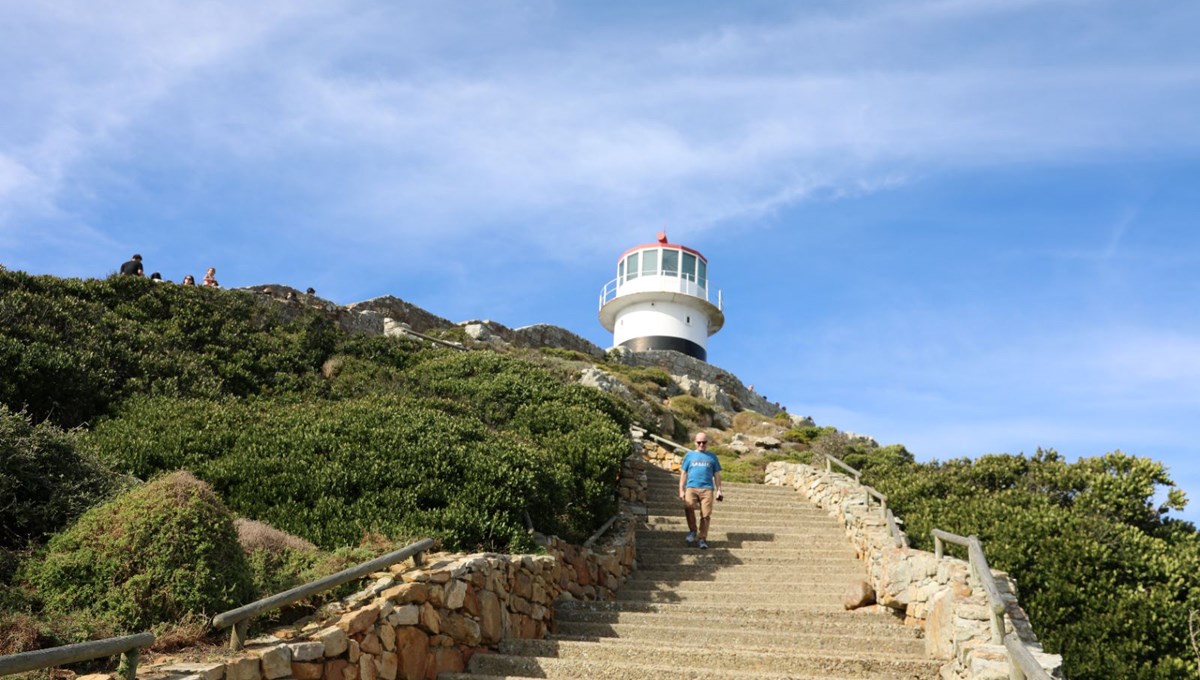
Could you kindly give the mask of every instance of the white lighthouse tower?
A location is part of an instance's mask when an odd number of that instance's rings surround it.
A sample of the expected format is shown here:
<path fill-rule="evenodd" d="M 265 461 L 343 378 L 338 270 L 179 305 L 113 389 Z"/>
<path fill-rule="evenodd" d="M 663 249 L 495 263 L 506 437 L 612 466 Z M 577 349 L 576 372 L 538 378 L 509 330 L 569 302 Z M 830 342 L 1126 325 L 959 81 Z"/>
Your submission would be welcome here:
<path fill-rule="evenodd" d="M 668 243 L 665 232 L 660 232 L 656 243 L 637 246 L 623 253 L 618 260 L 616 278 L 605 286 L 600 296 L 599 318 L 603 326 L 614 334 L 614 345 L 636 351 L 670 349 L 703 360 L 707 358 L 707 338 L 721 329 L 724 323 L 720 291 L 713 293 L 708 277 L 707 259 L 698 251 L 681 245 Z"/>

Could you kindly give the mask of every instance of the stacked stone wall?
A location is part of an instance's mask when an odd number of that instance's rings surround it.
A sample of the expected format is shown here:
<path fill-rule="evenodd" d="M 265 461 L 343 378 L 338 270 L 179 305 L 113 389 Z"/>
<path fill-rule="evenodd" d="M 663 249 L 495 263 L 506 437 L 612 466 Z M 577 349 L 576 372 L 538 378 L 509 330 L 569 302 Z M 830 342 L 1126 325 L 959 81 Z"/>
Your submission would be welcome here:
<path fill-rule="evenodd" d="M 908 624 L 921 627 L 925 631 L 926 651 L 931 657 L 946 660 L 940 676 L 947 680 L 998 680 L 1010 677 L 1005 647 L 991 643 L 990 611 L 985 593 L 967 561 L 947 556 L 939 560 L 932 552 L 896 547 L 878 503 L 868 507 L 866 489 L 852 477 L 797 463 L 774 462 L 766 468 L 765 484 L 790 486 L 845 525 L 846 535 L 865 564 L 878 603 L 904 615 Z M 1006 630 L 1015 630 L 1048 673 L 1061 677 L 1061 656 L 1041 653 L 1041 646 L 1017 600 L 1016 584 L 1006 573 L 992 570 L 1004 601 Z"/>
<path fill-rule="evenodd" d="M 617 522 L 594 548 L 575 545 L 556 537 L 534 534 L 546 554 L 530 555 L 435 553 L 427 556 L 420 567 L 409 560 L 380 573 L 370 587 L 324 609 L 323 615 L 305 623 L 277 630 L 249 642 L 242 653 L 207 663 L 167 663 L 142 667 L 140 677 L 215 680 L 433 680 L 440 672 L 461 672 L 473 654 L 492 652 L 502 639 L 541 639 L 555 628 L 554 603 L 559 600 L 610 600 L 635 568 L 636 534 L 630 503 L 645 500 L 645 467 L 639 450 L 624 461 L 619 489 L 624 508 Z"/>

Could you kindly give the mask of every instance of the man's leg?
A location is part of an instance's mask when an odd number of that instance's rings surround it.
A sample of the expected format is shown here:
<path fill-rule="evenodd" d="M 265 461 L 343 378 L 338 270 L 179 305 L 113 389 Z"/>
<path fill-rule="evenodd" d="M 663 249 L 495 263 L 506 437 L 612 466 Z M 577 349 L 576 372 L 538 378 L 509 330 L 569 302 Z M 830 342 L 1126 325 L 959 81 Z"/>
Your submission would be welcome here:
<path fill-rule="evenodd" d="M 700 510 L 699 539 L 706 540 L 707 538 L 711 515 L 713 510 L 713 503 L 714 491 L 710 489 L 704 489 L 699 491 L 698 495 Z"/>
<path fill-rule="evenodd" d="M 696 514 L 697 500 L 696 489 L 690 488 L 685 489 L 685 515 L 690 533 L 694 535 L 697 531 L 697 523 Z"/>

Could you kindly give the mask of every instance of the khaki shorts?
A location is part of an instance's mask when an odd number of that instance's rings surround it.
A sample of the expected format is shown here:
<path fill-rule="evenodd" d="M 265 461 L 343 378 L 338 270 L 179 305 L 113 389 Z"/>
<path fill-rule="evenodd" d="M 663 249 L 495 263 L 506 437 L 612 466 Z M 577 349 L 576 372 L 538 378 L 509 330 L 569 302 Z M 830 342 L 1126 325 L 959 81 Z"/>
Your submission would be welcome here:
<path fill-rule="evenodd" d="M 708 518 L 712 515 L 714 496 L 714 490 L 710 489 L 689 487 L 685 489 L 685 506 L 689 509 L 695 510 L 697 502 L 699 502 L 700 512 L 701 518 Z"/>

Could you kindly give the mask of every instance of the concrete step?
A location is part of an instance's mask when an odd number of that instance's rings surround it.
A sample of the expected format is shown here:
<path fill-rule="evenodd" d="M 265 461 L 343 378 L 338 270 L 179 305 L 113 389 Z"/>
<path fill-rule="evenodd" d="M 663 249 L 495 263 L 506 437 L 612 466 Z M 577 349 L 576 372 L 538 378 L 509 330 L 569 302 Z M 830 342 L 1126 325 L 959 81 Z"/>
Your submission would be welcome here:
<path fill-rule="evenodd" d="M 608 662 L 665 665 L 683 669 L 698 667 L 714 670 L 747 672 L 824 674 L 828 677 L 893 678 L 903 674 L 930 677 L 936 676 L 940 663 L 888 654 L 869 655 L 865 653 L 845 655 L 780 651 L 771 647 L 761 648 L 726 647 L 715 649 L 687 645 L 678 641 L 656 645 L 640 644 L 617 640 L 613 644 L 547 640 L 510 640 L 500 643 L 502 654 L 473 656 L 469 669 L 474 672 L 513 674 L 549 669 L 545 662 L 569 660 L 588 661 L 601 667 Z"/>
<path fill-rule="evenodd" d="M 736 602 L 741 605 L 759 605 L 792 604 L 799 606 L 826 607 L 842 607 L 843 597 L 839 589 L 835 590 L 824 589 L 809 591 L 778 590 L 771 592 L 717 592 L 694 590 L 665 590 L 649 592 L 622 592 L 616 599 L 624 601 L 695 604 Z"/>
<path fill-rule="evenodd" d="M 627 623 L 560 622 L 553 639 L 594 640 L 612 638 L 672 641 L 685 640 L 700 644 L 743 646 L 757 646 L 772 645 L 784 648 L 835 650 L 849 650 L 861 648 L 887 653 L 902 653 L 920 658 L 924 653 L 924 641 L 917 635 L 918 629 L 891 625 L 886 632 L 843 625 L 819 625 L 767 630 L 731 627 L 724 623 L 719 626 L 710 625 L 702 627 Z"/>
<path fill-rule="evenodd" d="M 699 612 L 705 612 L 722 621 L 731 621 L 743 618 L 782 617 L 816 615 L 822 614 L 841 615 L 846 613 L 841 604 L 801 603 L 779 601 L 745 604 L 734 601 L 690 603 L 651 602 L 622 600 L 586 602 L 587 612 L 636 612 L 640 613 L 691 614 Z M 557 613 L 567 616 L 569 620 L 577 612 L 561 605 Z M 566 605 L 573 605 L 577 603 L 562 603 Z"/>
<path fill-rule="evenodd" d="M 634 573 L 634 578 L 645 581 L 657 581 L 678 586 L 685 584 L 694 585 L 704 583 L 745 583 L 751 581 L 761 581 L 780 582 L 785 576 L 788 583 L 825 582 L 836 580 L 844 585 L 856 579 L 865 579 L 866 575 L 865 570 L 860 567 L 854 571 L 843 569 L 788 569 L 783 575 L 777 567 L 744 567 L 737 569 L 723 569 L 692 565 L 662 566 L 640 566 Z"/>
<path fill-rule="evenodd" d="M 724 531 L 715 526 L 709 530 L 709 541 L 720 541 L 728 545 L 751 546 L 827 543 L 834 544 L 849 544 L 844 530 L 840 527 L 818 528 L 802 531 L 783 530 L 777 531 Z M 677 526 L 656 523 L 639 527 L 637 534 L 638 546 L 659 542 L 666 543 L 672 542 L 683 543 L 688 530 L 686 525 Z"/>
<path fill-rule="evenodd" d="M 809 595 L 819 595 L 825 593 L 831 593 L 841 596 L 846 586 L 852 579 L 832 575 L 828 579 L 821 581 L 814 580 L 778 582 L 746 581 L 740 584 L 733 580 L 717 582 L 695 581 L 674 582 L 662 579 L 651 579 L 629 580 L 623 585 L 618 593 L 620 599 L 631 599 L 635 597 L 650 598 L 654 593 L 685 594 L 712 594 L 730 596 L 741 594 L 748 595 L 766 594 L 784 595 L 788 594 Z"/>
<path fill-rule="evenodd" d="M 721 554 L 742 558 L 771 556 L 788 557 L 796 560 L 817 559 L 848 559 L 857 561 L 856 553 L 845 540 L 839 544 L 819 543 L 813 545 L 795 544 L 790 546 L 773 544 L 744 547 L 731 546 L 711 538 L 707 542 L 710 551 L 717 551 Z M 695 553 L 698 549 L 695 544 L 689 545 L 684 541 L 674 541 L 669 544 L 651 544 L 639 542 L 637 555 L 656 558 L 663 556 L 675 556 Z"/>
<path fill-rule="evenodd" d="M 698 629 L 653 627 L 624 627 L 610 634 L 556 632 L 550 640 L 565 642 L 606 644 L 614 646 L 627 645 L 681 645 L 714 649 L 738 648 L 745 649 L 765 649 L 791 653 L 852 655 L 873 658 L 883 655 L 926 661 L 924 640 L 914 637 L 897 637 L 882 639 L 873 636 L 851 635 L 836 635 L 829 632 L 811 633 L 804 631 L 761 631 L 727 627 L 713 627 Z"/>
<path fill-rule="evenodd" d="M 481 673 L 443 673 L 438 676 L 438 680 L 514 680 L 533 677 L 554 680 L 562 679 L 579 680 L 657 680 L 679 677 L 682 669 L 663 665 L 613 662 L 598 664 L 576 659 L 538 659 L 531 667 L 523 669 L 528 674 L 520 675 Z M 826 675 L 808 675 L 795 673 L 777 674 L 766 674 L 758 672 L 741 672 L 691 667 L 686 669 L 686 679 L 691 680 L 819 680 L 827 678 L 833 680 L 836 676 Z"/>
<path fill-rule="evenodd" d="M 714 515 L 709 522 L 709 536 L 718 532 L 740 534 L 756 534 L 775 533 L 812 538 L 819 537 L 848 543 L 849 539 L 841 526 L 824 523 L 816 523 L 770 517 L 766 518 L 755 518 L 747 516 Z M 650 533 L 661 535 L 677 532 L 681 538 L 689 531 L 685 516 L 681 513 L 677 515 L 652 515 L 643 518 L 636 530 L 639 534 Z"/>
<path fill-rule="evenodd" d="M 687 551 L 671 552 L 656 552 L 638 553 L 637 563 L 642 566 L 697 565 L 712 565 L 720 567 L 731 567 L 745 565 L 764 565 L 797 566 L 824 567 L 835 568 L 839 566 L 848 569 L 859 567 L 860 563 L 851 555 L 830 556 L 812 555 L 799 556 L 790 554 L 733 554 L 724 550 L 711 547 L 707 550 L 693 549 Z"/>
<path fill-rule="evenodd" d="M 659 626 L 686 628 L 698 630 L 713 626 L 716 620 L 723 627 L 742 627 L 762 631 L 789 633 L 801 630 L 808 632 L 834 632 L 840 635 L 850 634 L 897 637 L 917 635 L 919 631 L 904 627 L 891 613 L 880 607 L 873 607 L 852 611 L 810 611 L 794 609 L 743 608 L 733 617 L 728 609 L 718 612 L 723 618 L 716 618 L 711 608 L 684 605 L 646 605 L 647 611 L 608 609 L 579 609 L 564 607 L 560 604 L 557 611 L 557 620 L 560 627 L 570 623 L 616 626 L 628 624 L 654 627 Z"/>

